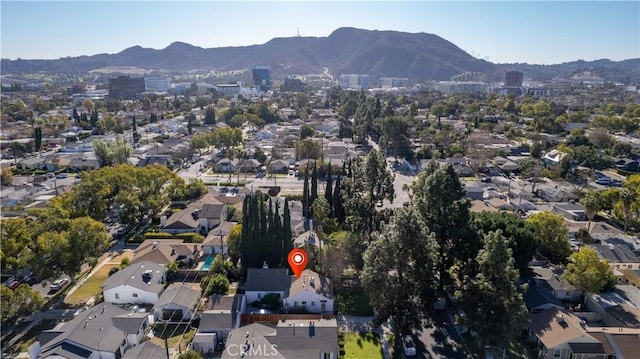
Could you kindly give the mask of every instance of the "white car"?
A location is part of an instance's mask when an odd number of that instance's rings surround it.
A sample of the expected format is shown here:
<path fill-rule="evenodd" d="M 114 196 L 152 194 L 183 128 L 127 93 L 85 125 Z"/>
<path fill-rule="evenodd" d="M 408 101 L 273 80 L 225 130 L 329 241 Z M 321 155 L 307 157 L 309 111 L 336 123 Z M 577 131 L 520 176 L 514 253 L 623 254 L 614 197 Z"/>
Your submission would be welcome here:
<path fill-rule="evenodd" d="M 383 201 L 377 201 L 376 206 L 377 207 L 383 207 Z"/>
<path fill-rule="evenodd" d="M 68 279 L 66 279 L 62 278 L 64 279 L 59 279 L 53 282 L 50 286 L 50 291 L 55 292 L 56 292 L 66 285 L 68 283 Z"/>
<path fill-rule="evenodd" d="M 402 344 L 404 351 L 405 356 L 410 357 L 416 356 L 417 352 L 416 351 L 416 347 L 412 337 L 408 335 L 403 338 Z"/>

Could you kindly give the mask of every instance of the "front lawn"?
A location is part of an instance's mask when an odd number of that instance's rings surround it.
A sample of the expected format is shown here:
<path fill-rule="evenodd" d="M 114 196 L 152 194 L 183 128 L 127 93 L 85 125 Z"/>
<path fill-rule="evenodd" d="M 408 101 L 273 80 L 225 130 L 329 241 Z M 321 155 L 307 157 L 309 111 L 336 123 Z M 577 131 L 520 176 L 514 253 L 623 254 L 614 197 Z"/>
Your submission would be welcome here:
<path fill-rule="evenodd" d="M 104 282 L 108 277 L 109 270 L 114 267 L 119 267 L 119 264 L 107 264 L 102 267 L 95 273 L 91 276 L 87 278 L 85 282 L 72 293 L 65 298 L 64 303 L 74 306 L 86 303 L 90 299 L 95 296 L 99 296 L 102 292 L 102 286 Z"/>
<path fill-rule="evenodd" d="M 342 358 L 353 359 L 369 359 L 384 358 L 382 351 L 382 348 L 379 335 L 377 333 L 369 332 L 363 333 L 344 333 L 344 337 L 345 347 L 344 345 L 345 354 Z"/>

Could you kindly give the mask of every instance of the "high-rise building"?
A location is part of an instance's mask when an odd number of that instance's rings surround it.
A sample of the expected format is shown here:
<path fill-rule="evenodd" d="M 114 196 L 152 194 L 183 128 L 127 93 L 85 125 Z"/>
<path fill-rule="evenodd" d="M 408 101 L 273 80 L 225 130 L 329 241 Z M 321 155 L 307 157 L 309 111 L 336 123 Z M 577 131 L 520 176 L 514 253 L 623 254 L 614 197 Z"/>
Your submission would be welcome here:
<path fill-rule="evenodd" d="M 518 71 L 508 71 L 505 75 L 504 87 L 522 87 L 523 81 L 523 73 Z"/>
<path fill-rule="evenodd" d="M 398 88 L 407 87 L 409 83 L 409 82 L 408 78 L 387 77 L 384 77 L 380 78 L 380 87 L 383 88 Z"/>
<path fill-rule="evenodd" d="M 119 76 L 118 78 L 109 78 L 109 93 L 108 97 L 112 99 L 116 99 L 129 100 L 136 99 L 141 93 L 145 92 L 145 81 L 143 77 L 136 78 L 132 78 L 129 76 Z"/>
<path fill-rule="evenodd" d="M 270 71 L 269 67 L 263 66 L 257 66 L 253 68 L 252 72 L 253 84 L 259 87 L 261 91 L 267 91 L 271 88 L 271 84 Z"/>
<path fill-rule="evenodd" d="M 368 88 L 369 84 L 369 75 L 363 74 L 341 74 L 340 77 L 340 87 L 344 88 L 355 89 L 364 89 Z"/>
<path fill-rule="evenodd" d="M 486 73 L 480 72 L 465 72 L 454 76 L 452 76 L 450 80 L 456 82 L 485 82 L 487 81 L 487 77 Z"/>
<path fill-rule="evenodd" d="M 171 79 L 167 76 L 163 76 L 159 77 L 144 77 L 146 91 L 155 92 L 164 92 L 168 91 L 171 87 Z"/>

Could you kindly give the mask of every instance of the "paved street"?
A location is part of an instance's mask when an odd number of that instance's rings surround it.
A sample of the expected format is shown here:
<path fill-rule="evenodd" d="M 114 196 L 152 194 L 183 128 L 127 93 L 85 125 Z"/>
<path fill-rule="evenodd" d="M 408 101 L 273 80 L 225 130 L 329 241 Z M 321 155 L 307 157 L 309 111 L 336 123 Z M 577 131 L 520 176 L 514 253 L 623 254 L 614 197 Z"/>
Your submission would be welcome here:
<path fill-rule="evenodd" d="M 431 359 L 461 359 L 472 358 L 467 353 L 461 343 L 461 339 L 446 311 L 440 310 L 433 310 L 432 317 L 434 322 L 432 327 L 428 328 L 424 328 L 420 331 L 416 331 L 414 334 L 416 340 L 417 354 L 416 358 Z"/>

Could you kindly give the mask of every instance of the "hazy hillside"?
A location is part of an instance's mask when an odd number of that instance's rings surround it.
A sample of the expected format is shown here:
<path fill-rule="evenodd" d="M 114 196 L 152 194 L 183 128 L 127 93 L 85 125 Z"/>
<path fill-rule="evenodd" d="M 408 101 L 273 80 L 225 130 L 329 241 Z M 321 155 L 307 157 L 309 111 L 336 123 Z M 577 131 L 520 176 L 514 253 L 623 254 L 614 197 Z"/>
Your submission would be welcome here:
<path fill-rule="evenodd" d="M 295 74 L 322 73 L 326 67 L 334 76 L 344 73 L 366 73 L 375 78 L 384 76 L 405 77 L 421 80 L 448 80 L 451 76 L 467 71 L 483 71 L 488 73 L 491 79 L 500 81 L 506 70 L 515 69 L 525 72 L 525 77 L 540 80 L 548 79 L 556 76 L 567 77 L 582 71 L 589 71 L 608 80 L 629 82 L 640 81 L 640 59 L 617 62 L 601 60 L 591 62 L 579 61 L 557 65 L 495 64 L 473 57 L 452 43 L 436 35 L 424 33 L 409 33 L 393 31 L 374 31 L 351 28 L 340 28 L 327 37 L 305 37 L 275 38 L 264 44 L 241 47 L 203 48 L 180 42 L 176 42 L 163 49 L 159 50 L 135 46 L 114 54 L 101 54 L 90 56 L 71 57 L 54 60 L 1 60 L 2 74 L 45 72 L 84 72 L 112 66 L 141 68 L 151 70 L 186 71 L 196 70 L 205 71 L 225 71 L 245 69 L 260 65 L 272 66 L 278 73 Z"/>

